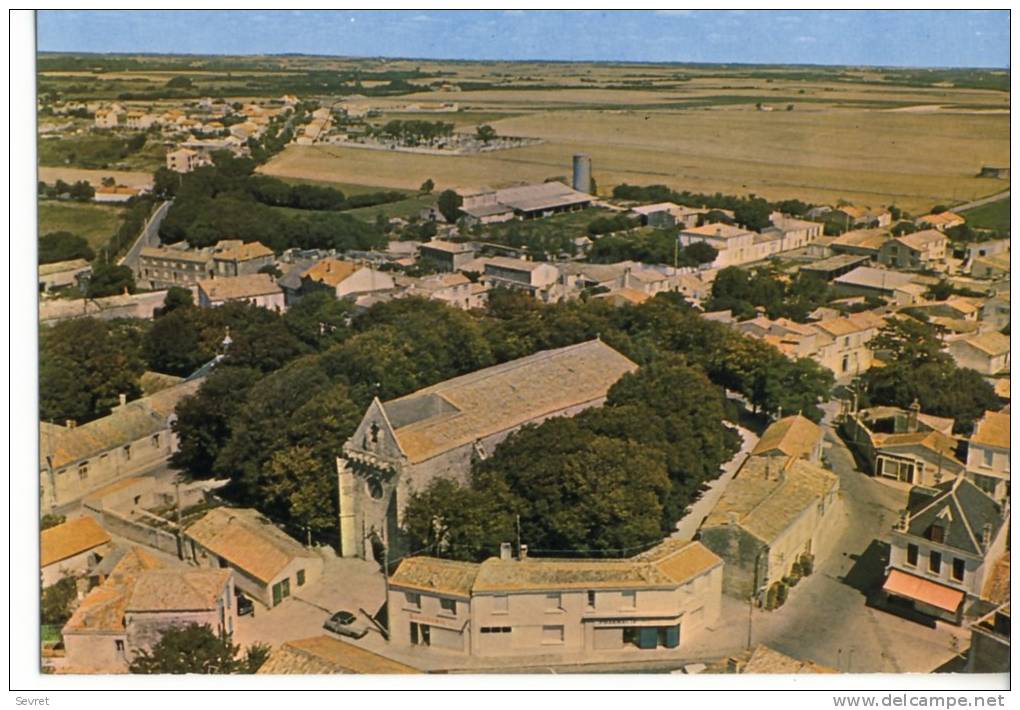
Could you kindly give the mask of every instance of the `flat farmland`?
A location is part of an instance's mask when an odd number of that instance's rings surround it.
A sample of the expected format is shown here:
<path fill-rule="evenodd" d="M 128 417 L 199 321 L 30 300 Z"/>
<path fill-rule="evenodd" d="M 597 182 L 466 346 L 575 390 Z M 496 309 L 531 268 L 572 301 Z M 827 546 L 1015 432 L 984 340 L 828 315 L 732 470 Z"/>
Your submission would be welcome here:
<path fill-rule="evenodd" d="M 85 238 L 91 247 L 96 251 L 105 244 L 120 226 L 125 208 L 87 203 L 63 202 L 44 200 L 38 203 L 38 226 L 40 235 L 60 231 L 67 231 Z"/>
<path fill-rule="evenodd" d="M 807 201 L 832 202 L 840 198 L 871 205 L 896 204 L 910 212 L 927 209 L 937 202 L 962 202 L 1002 190 L 1002 181 L 975 178 L 982 165 L 1009 164 L 1009 115 L 1004 113 L 801 108 L 764 112 L 745 107 L 671 111 L 662 109 L 536 110 L 491 123 L 501 134 L 542 138 L 544 144 L 472 156 L 439 156 L 331 147 L 291 146 L 261 169 L 268 174 L 333 182 L 352 182 L 412 190 L 430 177 L 438 188 L 505 184 L 569 175 L 572 154 L 589 153 L 600 194 L 607 195 L 616 184 L 666 184 L 680 190 L 762 195 L 772 199 L 800 198 Z M 510 92 L 547 95 L 562 102 L 562 92 Z"/>
<path fill-rule="evenodd" d="M 151 186 L 153 182 L 153 177 L 152 173 L 137 171 L 107 170 L 101 169 L 96 170 L 65 167 L 39 166 L 38 170 L 39 180 L 51 185 L 58 179 L 71 183 L 84 180 L 95 186 L 99 186 L 104 177 L 113 177 L 119 184 L 131 187 Z"/>

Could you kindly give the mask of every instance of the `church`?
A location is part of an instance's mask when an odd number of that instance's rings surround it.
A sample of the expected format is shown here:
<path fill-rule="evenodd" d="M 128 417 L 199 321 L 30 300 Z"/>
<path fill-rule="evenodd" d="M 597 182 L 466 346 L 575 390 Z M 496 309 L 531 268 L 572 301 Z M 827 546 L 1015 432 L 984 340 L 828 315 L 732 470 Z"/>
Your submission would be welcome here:
<path fill-rule="evenodd" d="M 410 494 L 423 489 L 435 478 L 444 477 L 467 482 L 473 460 L 486 458 L 503 439 L 522 426 L 558 416 L 571 416 L 604 402 L 611 386 L 625 374 L 638 370 L 636 364 L 598 339 L 545 351 L 454 378 L 387 402 L 374 400 L 337 460 L 339 483 L 340 538 L 342 557 L 373 558 L 373 546 L 385 545 L 393 552 L 399 549 L 399 523 Z"/>

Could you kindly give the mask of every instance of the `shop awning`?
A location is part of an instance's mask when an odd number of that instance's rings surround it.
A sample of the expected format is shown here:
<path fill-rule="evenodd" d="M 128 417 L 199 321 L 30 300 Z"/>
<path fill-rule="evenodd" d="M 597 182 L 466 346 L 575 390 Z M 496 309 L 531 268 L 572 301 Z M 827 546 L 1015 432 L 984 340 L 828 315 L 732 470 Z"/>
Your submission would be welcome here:
<path fill-rule="evenodd" d="M 918 601 L 954 614 L 964 599 L 964 592 L 925 579 L 896 570 L 891 570 L 882 590 L 888 593 Z"/>

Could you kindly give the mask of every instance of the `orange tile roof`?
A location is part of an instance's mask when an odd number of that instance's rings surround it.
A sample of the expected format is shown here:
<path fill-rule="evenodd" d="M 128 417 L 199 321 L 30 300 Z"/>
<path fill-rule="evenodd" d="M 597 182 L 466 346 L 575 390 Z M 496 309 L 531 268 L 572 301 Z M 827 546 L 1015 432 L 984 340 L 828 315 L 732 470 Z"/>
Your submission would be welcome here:
<path fill-rule="evenodd" d="M 285 642 L 276 650 L 272 652 L 269 658 L 258 671 L 259 674 L 364 674 L 389 675 L 421 673 L 419 670 L 341 640 L 324 635 Z"/>
<path fill-rule="evenodd" d="M 40 566 L 46 567 L 92 549 L 109 542 L 112 537 L 92 517 L 84 516 L 60 524 L 42 531 L 40 535 Z"/>
<path fill-rule="evenodd" d="M 773 451 L 778 451 L 787 456 L 800 457 L 810 454 L 822 437 L 822 429 L 816 424 L 802 415 L 798 414 L 777 420 L 767 428 L 752 451 L 753 455 L 763 454 Z"/>
<path fill-rule="evenodd" d="M 304 272 L 303 277 L 334 287 L 340 284 L 358 270 L 358 265 L 352 262 L 345 261 L 331 257 L 329 257 L 320 261 Z"/>
<path fill-rule="evenodd" d="M 970 442 L 1010 450 L 1010 413 L 986 411 L 982 418 L 978 421 Z"/>

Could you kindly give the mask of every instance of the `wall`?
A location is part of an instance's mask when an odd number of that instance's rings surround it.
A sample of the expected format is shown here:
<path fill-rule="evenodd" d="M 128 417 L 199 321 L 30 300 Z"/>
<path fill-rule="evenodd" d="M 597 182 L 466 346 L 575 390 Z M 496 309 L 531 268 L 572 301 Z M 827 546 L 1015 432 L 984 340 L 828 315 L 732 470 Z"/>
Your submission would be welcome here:
<path fill-rule="evenodd" d="M 161 551 L 176 557 L 178 553 L 178 545 L 177 536 L 172 532 L 147 525 L 138 520 L 113 510 L 97 511 L 86 507 L 85 512 L 95 518 L 99 524 L 112 535 L 122 537 L 132 541 Z"/>
<path fill-rule="evenodd" d="M 63 633 L 66 664 L 73 669 L 85 671 L 123 673 L 127 672 L 128 663 L 126 652 L 118 652 L 116 646 L 118 641 L 122 642 L 126 649 L 127 638 L 126 633 L 96 632 L 92 633 Z"/>
<path fill-rule="evenodd" d="M 1000 637 L 990 632 L 972 627 L 971 644 L 968 653 L 967 673 L 1009 673 L 1011 668 L 1010 647 L 1009 639 Z"/>
<path fill-rule="evenodd" d="M 765 572 L 767 554 L 760 554 L 768 549 L 763 542 L 755 538 L 738 526 L 739 525 L 720 525 L 702 529 L 699 533 L 699 541 L 724 560 L 722 587 L 723 593 L 745 601 L 755 591 L 755 568 L 757 563 L 760 578 Z"/>
<path fill-rule="evenodd" d="M 42 576 L 42 586 L 45 588 L 54 584 L 64 577 L 70 575 L 78 576 L 86 571 L 91 556 L 96 548 L 92 548 L 71 557 L 49 565 L 42 568 L 41 572 Z"/>

